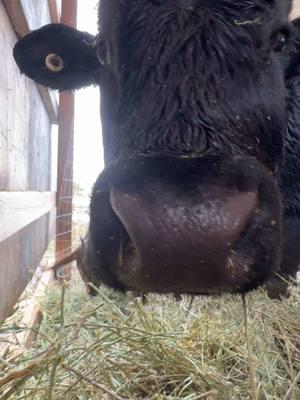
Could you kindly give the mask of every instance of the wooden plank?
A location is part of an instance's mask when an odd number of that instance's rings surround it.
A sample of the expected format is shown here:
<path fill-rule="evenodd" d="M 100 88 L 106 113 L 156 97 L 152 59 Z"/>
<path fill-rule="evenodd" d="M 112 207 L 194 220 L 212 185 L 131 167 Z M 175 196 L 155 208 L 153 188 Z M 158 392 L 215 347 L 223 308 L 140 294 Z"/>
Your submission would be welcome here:
<path fill-rule="evenodd" d="M 9 17 L 16 33 L 19 38 L 24 36 L 25 35 L 29 32 L 29 29 L 25 16 L 20 0 L 3 0 L 3 2 L 6 8 Z"/>
<path fill-rule="evenodd" d="M 53 270 L 47 270 L 43 272 L 43 273 L 39 281 L 33 294 L 28 301 L 26 305 L 26 310 L 21 321 L 19 325 L 25 328 L 25 331 L 20 334 L 18 338 L 19 343 L 26 348 L 30 348 L 34 343 L 36 336 L 42 317 L 42 313 L 40 307 L 40 302 L 45 296 L 48 288 L 53 284 L 54 280 L 54 274 Z"/>
<path fill-rule="evenodd" d="M 0 357 L 5 356 L 5 360 L 10 363 L 22 354 L 25 348 L 31 348 L 34 344 L 42 318 L 41 303 L 42 299 L 47 295 L 47 290 L 54 284 L 54 273 L 52 269 L 43 270 L 53 263 L 54 259 L 51 261 L 47 255 L 47 260 L 43 258 L 32 279 L 27 286 L 20 299 L 18 313 L 20 316 L 20 321 L 18 317 L 18 325 L 22 328 L 22 332 L 12 335 L 0 335 Z"/>
<path fill-rule="evenodd" d="M 1 228 L 0 233 L 0 242 L 4 241 L 22 229 L 49 212 L 55 207 L 55 193 L 51 192 L 0 192 L 0 224 Z"/>
<path fill-rule="evenodd" d="M 50 121 L 54 124 L 58 124 L 58 101 L 55 92 L 46 88 L 39 84 L 37 84 L 37 87 L 44 104 L 45 107 L 49 116 Z"/>
<path fill-rule="evenodd" d="M 26 149 L 27 157 L 27 167 L 28 171 L 27 182 L 27 186 L 26 190 L 33 191 L 50 191 L 51 183 L 51 143 L 52 139 L 51 130 L 51 124 L 47 112 L 40 99 L 40 96 L 36 85 L 32 84 L 30 87 L 30 99 L 28 141 L 29 145 Z"/>
<path fill-rule="evenodd" d="M 72 208 L 73 186 L 73 153 L 74 131 L 74 95 L 67 93 L 60 93 L 60 100 L 59 123 L 58 148 L 58 159 L 57 182 L 57 198 L 56 202 L 57 206 L 56 245 L 56 249 L 57 259 L 70 250 L 72 246 Z M 60 199 L 62 197 L 65 199 Z"/>
<path fill-rule="evenodd" d="M 19 38 L 27 34 L 30 30 L 35 29 L 34 27 L 29 25 L 21 0 L 2 0 L 6 10 L 9 17 L 14 30 Z M 57 123 L 58 113 L 58 108 L 56 99 L 54 93 L 50 94 L 49 89 L 39 85 L 39 91 L 41 94 L 42 99 L 49 114 L 50 119 L 52 123 Z M 38 6 L 35 10 L 39 10 Z M 23 4 L 29 4 L 28 2 Z M 41 24 L 43 23 L 41 20 Z"/>
<path fill-rule="evenodd" d="M 9 190 L 13 188 L 16 191 L 20 191 L 27 190 L 27 170 L 28 160 L 27 156 L 28 142 L 29 118 L 29 90 L 30 84 L 29 80 L 21 77 L 19 70 L 13 58 L 12 51 L 13 46 L 16 40 L 16 36 L 11 24 L 3 3 L 0 1 L 0 52 L 1 56 L 0 69 L 0 186 L 1 190 Z"/>
<path fill-rule="evenodd" d="M 32 81 L 21 75 L 12 55 L 12 49 L 16 40 L 16 35 L 12 27 L 4 5 L 0 1 L 0 54 L 2 55 L 0 65 L 0 190 L 13 191 L 50 191 L 51 157 L 51 144 L 52 138 L 50 117 L 49 119 L 50 108 L 47 113 L 36 84 Z M 55 92 L 51 92 L 52 97 Z M 56 160 L 52 161 L 56 164 Z"/>
<path fill-rule="evenodd" d="M 21 312 L 21 319 L 18 325 L 28 329 L 13 337 L 9 337 L 8 335 L 0 336 L 0 354 L 9 354 L 9 360 L 21 354 L 24 348 L 31 347 L 35 339 L 35 334 L 38 330 L 41 319 L 40 300 L 45 297 L 47 290 L 54 282 L 54 271 L 48 267 L 54 265 L 55 259 L 54 251 L 48 251 L 40 262 L 40 266 L 36 270 L 31 280 L 24 290 L 20 300 L 18 312 Z M 56 212 L 54 208 L 47 217 L 49 220 L 49 227 L 48 240 L 53 239 L 55 235 L 55 222 Z M 38 224 L 42 221 L 40 220 Z"/>
<path fill-rule="evenodd" d="M 50 178 L 51 168 L 51 107 L 55 104 L 56 108 L 52 114 L 52 121 L 57 113 L 57 104 L 53 91 L 51 95 L 54 99 L 47 104 L 47 92 L 50 99 L 50 91 L 40 87 L 42 95 L 34 82 L 21 75 L 12 55 L 12 50 L 18 36 L 28 33 L 34 23 L 50 22 L 50 15 L 48 7 L 48 0 L 27 0 L 26 11 L 31 10 L 31 17 L 27 19 L 20 0 L 0 1 L 0 52 L 2 56 L 0 66 L 0 319 L 5 317 L 14 305 L 34 272 L 48 245 L 50 238 L 54 236 L 55 206 L 55 193 L 50 193 L 51 182 Z"/>
<path fill-rule="evenodd" d="M 0 242 L 0 320 L 6 317 L 9 312 L 16 303 L 36 269 L 46 250 L 50 239 L 48 227 L 49 227 L 49 214 L 46 214 L 11 237 L 4 241 Z"/>
<path fill-rule="evenodd" d="M 58 152 L 57 195 L 57 203 L 56 258 L 60 259 L 62 255 L 72 247 L 72 208 L 73 186 L 73 154 L 74 132 L 74 112 L 75 108 L 74 99 L 74 93 L 68 93 L 64 92 L 60 94 L 59 121 Z M 68 0 L 62 0 L 61 17 L 61 22 L 72 27 L 76 27 L 77 23 L 77 0 L 70 1 Z M 65 272 L 66 280 L 70 277 L 71 271 L 69 267 L 65 267 Z M 61 196 L 68 200 L 60 201 Z"/>
<path fill-rule="evenodd" d="M 56 231 L 56 207 L 52 209 L 49 214 L 49 220 L 48 233 L 50 238 L 54 238 Z"/>
<path fill-rule="evenodd" d="M 60 21 L 60 12 L 59 7 L 57 1 L 58 0 L 48 0 L 49 9 L 51 17 L 52 24 L 53 23 L 59 23 Z"/>

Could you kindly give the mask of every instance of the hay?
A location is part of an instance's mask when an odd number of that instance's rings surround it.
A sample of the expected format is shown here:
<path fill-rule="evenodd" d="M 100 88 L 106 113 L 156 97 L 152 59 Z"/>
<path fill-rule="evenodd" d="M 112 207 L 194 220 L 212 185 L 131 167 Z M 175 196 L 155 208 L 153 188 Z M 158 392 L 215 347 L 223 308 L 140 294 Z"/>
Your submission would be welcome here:
<path fill-rule="evenodd" d="M 10 358 L 8 354 L 0 358 L 0 399 L 71 400 L 151 399 L 162 400 L 169 399 L 244 400 L 249 399 L 296 400 L 300 398 L 300 289 L 295 289 L 288 301 L 272 301 L 261 291 L 251 294 L 247 298 L 249 346 L 251 350 L 250 361 L 246 345 L 242 301 L 240 297 L 200 298 L 195 299 L 189 312 L 190 299 L 186 297 L 179 303 L 172 297 L 149 296 L 145 306 L 141 300 L 117 295 L 102 288 L 97 298 L 88 300 L 83 287 L 78 281 L 65 291 L 58 287 L 50 290 L 42 306 L 44 315 L 35 347 L 16 359 Z M 20 330 L 11 319 L 0 326 L 0 332 Z M 253 377 L 249 376 L 253 368 Z"/>

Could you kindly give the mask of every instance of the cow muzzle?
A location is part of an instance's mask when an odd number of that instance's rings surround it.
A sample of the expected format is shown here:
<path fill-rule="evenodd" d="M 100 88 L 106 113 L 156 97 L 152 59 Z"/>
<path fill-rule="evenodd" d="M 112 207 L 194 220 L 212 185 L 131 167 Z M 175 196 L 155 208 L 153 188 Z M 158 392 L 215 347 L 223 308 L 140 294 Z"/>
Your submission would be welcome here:
<path fill-rule="evenodd" d="M 277 191 L 270 173 L 254 160 L 223 161 L 216 159 L 150 159 L 132 160 L 122 168 L 123 173 L 110 182 L 110 202 L 112 209 L 124 228 L 122 238 L 120 242 L 116 272 L 119 279 L 129 289 L 147 292 L 169 293 L 214 294 L 225 292 L 243 292 L 256 287 L 261 284 L 276 270 L 280 256 L 279 252 L 280 230 L 280 205 Z"/>

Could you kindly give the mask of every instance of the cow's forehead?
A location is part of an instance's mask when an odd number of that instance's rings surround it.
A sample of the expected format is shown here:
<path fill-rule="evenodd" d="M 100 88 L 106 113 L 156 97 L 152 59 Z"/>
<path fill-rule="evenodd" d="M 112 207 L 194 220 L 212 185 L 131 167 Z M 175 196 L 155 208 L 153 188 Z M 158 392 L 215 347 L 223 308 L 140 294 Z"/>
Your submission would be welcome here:
<path fill-rule="evenodd" d="M 284 12 L 290 12 L 292 7 L 293 0 L 99 0 L 99 18 L 101 18 L 101 14 L 103 13 L 107 15 L 113 16 L 131 7 L 143 9 L 144 6 L 157 6 L 180 7 L 184 8 L 185 7 L 209 7 L 213 8 L 218 7 L 229 7 L 233 8 L 238 7 L 242 12 L 243 8 L 248 9 L 252 7 L 258 7 L 263 10 L 266 7 L 279 7 Z"/>
<path fill-rule="evenodd" d="M 99 0 L 98 15 L 98 26 L 99 30 L 104 36 L 117 39 L 121 26 L 127 26 L 128 21 L 135 22 L 141 18 L 151 16 L 152 11 L 157 15 L 161 12 L 169 13 L 171 9 L 176 9 L 178 13 L 181 10 L 193 8 L 198 9 L 210 9 L 217 15 L 222 16 L 226 15 L 226 19 L 235 21 L 237 19 L 244 18 L 247 20 L 261 15 L 263 24 L 270 24 L 269 28 L 274 27 L 279 24 L 285 19 L 287 19 L 292 7 L 292 0 Z"/>

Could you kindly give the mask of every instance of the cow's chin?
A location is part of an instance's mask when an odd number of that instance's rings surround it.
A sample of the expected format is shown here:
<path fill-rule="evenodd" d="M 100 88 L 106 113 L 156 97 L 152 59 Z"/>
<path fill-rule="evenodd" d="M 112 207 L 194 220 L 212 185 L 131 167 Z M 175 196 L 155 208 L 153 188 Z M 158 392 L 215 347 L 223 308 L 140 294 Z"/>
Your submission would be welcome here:
<path fill-rule="evenodd" d="M 280 206 L 277 193 L 271 174 L 253 159 L 225 162 L 214 159 L 200 160 L 155 160 L 147 159 L 142 161 L 130 161 L 131 167 L 125 169 L 127 174 L 110 181 L 110 207 L 123 226 L 119 245 L 115 273 L 122 285 L 128 289 L 143 292 L 199 294 L 212 294 L 245 292 L 262 284 L 276 271 L 280 257 Z"/>

